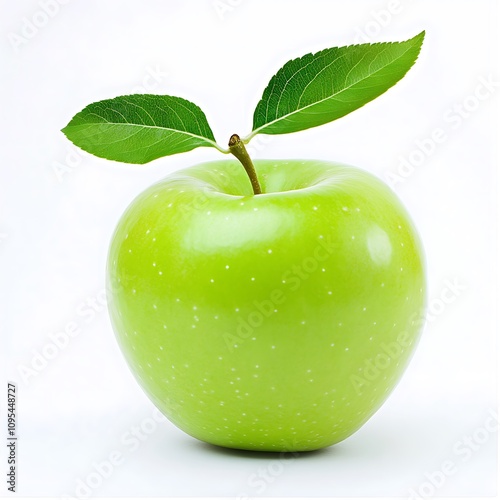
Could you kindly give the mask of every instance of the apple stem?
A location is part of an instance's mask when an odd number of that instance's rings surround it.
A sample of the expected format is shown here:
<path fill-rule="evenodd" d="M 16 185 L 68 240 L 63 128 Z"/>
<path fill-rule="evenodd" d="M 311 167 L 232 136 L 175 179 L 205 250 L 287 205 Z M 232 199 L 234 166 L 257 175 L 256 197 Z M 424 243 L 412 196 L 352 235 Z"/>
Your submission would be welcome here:
<path fill-rule="evenodd" d="M 233 134 L 230 138 L 229 143 L 229 151 L 240 161 L 248 175 L 250 179 L 254 194 L 255 195 L 262 194 L 261 187 L 253 164 L 243 142 L 237 134 Z"/>

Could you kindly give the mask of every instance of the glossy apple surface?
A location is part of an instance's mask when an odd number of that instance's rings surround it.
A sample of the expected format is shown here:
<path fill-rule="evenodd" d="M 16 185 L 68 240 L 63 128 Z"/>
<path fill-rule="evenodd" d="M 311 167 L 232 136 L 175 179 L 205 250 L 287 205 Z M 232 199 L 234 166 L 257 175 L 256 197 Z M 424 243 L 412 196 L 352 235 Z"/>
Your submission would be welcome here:
<path fill-rule="evenodd" d="M 425 298 L 423 254 L 419 238 L 404 208 L 390 189 L 372 175 L 352 167 L 321 161 L 254 161 L 265 194 L 253 196 L 247 175 L 237 160 L 206 163 L 173 174 L 140 194 L 123 214 L 112 239 L 108 263 L 109 310 L 119 344 L 133 373 L 154 404 L 178 427 L 198 439 L 221 446 L 253 450 L 296 451 L 317 449 L 339 442 L 360 428 L 379 408 L 399 380 L 413 352 L 421 330 Z"/>

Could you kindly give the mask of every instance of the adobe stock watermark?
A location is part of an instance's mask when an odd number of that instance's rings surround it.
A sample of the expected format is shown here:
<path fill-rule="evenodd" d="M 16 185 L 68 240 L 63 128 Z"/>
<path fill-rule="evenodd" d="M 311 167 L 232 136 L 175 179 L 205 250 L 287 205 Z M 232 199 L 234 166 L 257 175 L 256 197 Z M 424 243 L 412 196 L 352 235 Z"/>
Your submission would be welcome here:
<path fill-rule="evenodd" d="M 427 498 L 434 496 L 446 483 L 449 478 L 457 474 L 460 470 L 460 466 L 472 459 L 477 452 L 495 435 L 498 433 L 499 423 L 497 411 L 490 409 L 487 416 L 481 425 L 476 428 L 472 433 L 465 434 L 458 440 L 454 444 L 451 451 L 451 457 L 442 461 L 438 468 L 432 471 L 428 471 L 423 474 L 424 479 L 417 487 L 409 489 L 408 494 L 409 500 L 415 500 Z"/>
<path fill-rule="evenodd" d="M 406 330 L 400 333 L 395 341 L 382 343 L 380 347 L 380 352 L 373 358 L 366 359 L 363 367 L 360 367 L 360 375 L 354 374 L 350 375 L 350 381 L 358 396 L 361 396 L 366 388 L 370 387 L 391 364 L 399 359 L 405 351 L 405 349 L 411 345 L 411 336 Z"/>
<path fill-rule="evenodd" d="M 112 476 L 116 469 L 123 465 L 131 455 L 137 451 L 157 430 L 161 424 L 167 420 L 165 416 L 157 409 L 155 408 L 150 416 L 144 418 L 136 425 L 134 424 L 121 434 L 118 446 L 98 461 L 93 461 L 89 471 L 85 476 L 76 478 L 75 483 L 74 490 L 71 495 L 64 494 L 60 497 L 65 500 L 80 500 L 90 498 L 103 484 L 107 480 Z"/>
<path fill-rule="evenodd" d="M 249 500 L 257 495 L 262 496 L 269 486 L 275 482 L 284 472 L 288 463 L 300 456 L 300 452 L 290 451 L 283 451 L 279 453 L 273 453 L 273 457 L 267 465 L 259 467 L 256 471 L 248 476 L 247 482 L 247 486 L 252 489 L 252 494 L 245 492 L 238 495 L 236 500 Z M 285 450 L 291 450 L 295 448 L 288 443 L 284 446 Z"/>
<path fill-rule="evenodd" d="M 75 147 L 68 141 L 66 141 L 66 153 L 64 158 L 52 162 L 51 168 L 58 182 L 63 183 L 67 176 L 81 166 L 84 160 L 84 155 L 81 149 Z M 130 94 L 144 94 L 153 93 L 158 90 L 159 86 L 166 81 L 170 74 L 169 72 L 163 69 L 158 65 L 146 67 L 144 74 L 139 84 L 130 90 Z"/>
<path fill-rule="evenodd" d="M 359 374 L 354 374 L 350 376 L 350 381 L 356 392 L 359 396 L 363 394 L 364 390 L 372 385 L 385 371 L 390 366 L 400 358 L 411 344 L 411 337 L 408 331 L 402 330 L 393 342 L 385 342 L 381 344 L 379 352 L 373 357 L 364 360 L 363 366 L 359 367 Z M 422 315 L 416 314 L 410 319 L 412 326 L 421 329 L 427 323 L 432 323 L 445 312 L 446 308 L 451 304 L 455 302 L 458 298 L 467 288 L 464 284 L 460 283 L 458 278 L 444 280 L 444 285 L 439 295 L 430 300 L 426 310 Z"/>
<path fill-rule="evenodd" d="M 58 358 L 63 351 L 67 349 L 73 339 L 77 337 L 82 333 L 84 326 L 92 323 L 98 315 L 102 313 L 106 308 L 106 290 L 102 289 L 95 295 L 87 298 L 79 303 L 75 309 L 74 314 L 74 318 L 66 323 L 61 329 L 48 334 L 48 338 L 40 348 L 36 349 L 31 349 L 31 358 L 29 362 L 17 365 L 17 370 L 24 384 L 28 385 L 42 373 L 47 367 L 51 363 Z"/>
<path fill-rule="evenodd" d="M 214 0 L 212 3 L 213 7 L 217 14 L 220 20 L 224 20 L 226 15 L 233 12 L 236 8 L 242 4 L 244 0 Z"/>
<path fill-rule="evenodd" d="M 393 18 L 401 13 L 404 9 L 404 5 L 408 3 L 400 0 L 389 0 L 385 7 L 371 11 L 371 19 L 365 23 L 362 27 L 357 27 L 355 31 L 355 35 L 354 39 L 355 43 L 372 43 L 383 30 L 389 26 L 393 20 Z"/>
<path fill-rule="evenodd" d="M 255 156 L 265 150 L 267 146 L 273 142 L 273 136 L 269 135 L 259 134 L 261 135 L 254 136 L 246 147 L 248 153 L 251 158 L 255 158 Z"/>
<path fill-rule="evenodd" d="M 246 316 L 239 315 L 237 319 L 237 325 L 234 333 L 224 332 L 223 337 L 227 347 L 231 351 L 240 346 L 246 339 L 251 338 L 255 331 L 263 325 L 266 319 L 270 318 L 274 314 L 278 312 L 279 308 L 286 300 L 288 293 L 292 293 L 298 290 L 304 282 L 313 274 L 319 270 L 321 263 L 325 262 L 334 252 L 336 247 L 330 236 L 325 238 L 320 236 L 317 241 L 317 245 L 310 256 L 303 258 L 301 262 L 297 263 L 288 270 L 284 272 L 281 278 L 282 286 L 276 288 L 270 291 L 269 295 L 262 300 L 255 300 L 253 303 L 253 310 Z"/>
<path fill-rule="evenodd" d="M 73 0 L 40 0 L 38 3 L 39 8 L 35 12 L 28 16 L 23 17 L 21 21 L 21 25 L 17 32 L 11 32 L 6 35 L 12 48 L 16 52 L 18 52 L 34 38 L 48 25 L 50 21 L 58 15 L 63 6 L 68 4 Z"/>
<path fill-rule="evenodd" d="M 452 136 L 453 132 L 459 129 L 470 117 L 474 115 L 484 102 L 491 98 L 496 92 L 500 85 L 500 81 L 496 80 L 491 74 L 486 78 L 482 76 L 478 77 L 478 82 L 472 93 L 468 94 L 462 101 L 454 104 L 443 113 L 442 121 L 442 125 L 434 128 L 428 135 L 414 141 L 415 146 L 408 154 L 399 156 L 396 169 L 386 171 L 384 175 L 386 182 L 394 188 L 403 183 L 414 174 L 417 169 L 422 167 L 431 156 Z"/>
<path fill-rule="evenodd" d="M 432 298 L 428 303 L 425 318 L 425 323 L 432 323 L 445 312 L 448 306 L 452 304 L 467 290 L 467 286 L 461 282 L 457 276 L 452 279 L 448 279 L 444 280 L 444 285 L 438 296 Z"/>

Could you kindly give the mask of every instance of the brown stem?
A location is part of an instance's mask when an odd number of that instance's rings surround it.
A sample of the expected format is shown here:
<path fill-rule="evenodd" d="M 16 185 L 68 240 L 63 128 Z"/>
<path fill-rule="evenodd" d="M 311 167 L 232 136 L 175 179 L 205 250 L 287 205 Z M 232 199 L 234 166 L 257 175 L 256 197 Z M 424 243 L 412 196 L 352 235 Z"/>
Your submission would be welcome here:
<path fill-rule="evenodd" d="M 229 141 L 229 149 L 232 154 L 241 162 L 250 179 L 254 194 L 262 194 L 262 191 L 260 185 L 254 166 L 248 153 L 243 142 L 237 134 L 233 134 Z"/>

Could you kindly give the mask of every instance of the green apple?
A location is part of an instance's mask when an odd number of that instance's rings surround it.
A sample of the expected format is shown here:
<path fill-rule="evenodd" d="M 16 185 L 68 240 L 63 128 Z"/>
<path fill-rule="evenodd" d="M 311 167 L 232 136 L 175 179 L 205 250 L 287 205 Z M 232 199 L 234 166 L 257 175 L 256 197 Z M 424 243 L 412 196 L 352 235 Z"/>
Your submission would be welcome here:
<path fill-rule="evenodd" d="M 383 403 L 400 378 L 414 350 L 420 333 L 425 299 L 425 277 L 422 248 L 414 226 L 394 193 L 374 176 L 353 167 L 321 161 L 279 161 L 263 160 L 254 162 L 263 193 L 255 196 L 245 171 L 237 160 L 206 163 L 177 172 L 138 195 L 122 217 L 112 239 L 108 263 L 109 309 L 119 344 L 138 382 L 157 407 L 180 429 L 199 439 L 216 445 L 249 450 L 298 451 L 320 449 L 341 441 L 361 427 Z"/>

